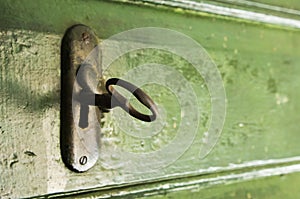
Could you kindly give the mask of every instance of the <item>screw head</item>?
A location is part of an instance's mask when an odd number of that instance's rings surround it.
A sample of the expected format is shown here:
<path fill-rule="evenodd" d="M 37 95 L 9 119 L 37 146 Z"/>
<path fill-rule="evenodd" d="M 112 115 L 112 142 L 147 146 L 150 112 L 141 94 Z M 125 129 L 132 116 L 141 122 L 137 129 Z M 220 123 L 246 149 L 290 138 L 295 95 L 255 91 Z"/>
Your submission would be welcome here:
<path fill-rule="evenodd" d="M 79 162 L 81 165 L 85 165 L 87 162 L 87 157 L 86 156 L 82 156 L 81 158 L 80 156 Z"/>

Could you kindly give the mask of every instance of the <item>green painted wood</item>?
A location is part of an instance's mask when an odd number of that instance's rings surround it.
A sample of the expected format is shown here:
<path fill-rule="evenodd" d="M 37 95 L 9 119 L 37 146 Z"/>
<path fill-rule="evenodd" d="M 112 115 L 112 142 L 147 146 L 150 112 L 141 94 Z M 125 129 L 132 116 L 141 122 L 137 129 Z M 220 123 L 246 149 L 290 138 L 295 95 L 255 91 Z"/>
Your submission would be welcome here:
<path fill-rule="evenodd" d="M 299 1 L 295 0 L 279 1 L 281 0 L 257 0 L 255 1 L 263 3 L 277 6 L 282 7 L 298 10 L 300 9 L 300 5 Z"/>
<path fill-rule="evenodd" d="M 194 2 L 205 3 L 214 4 L 218 5 L 220 3 L 226 7 L 233 8 L 239 8 L 243 10 L 251 10 L 259 12 L 278 15 L 285 16 L 285 14 L 290 14 L 288 18 L 295 18 L 293 17 L 299 18 L 299 13 L 300 5 L 299 1 L 295 0 L 288 0 L 284 1 L 276 0 L 215 0 L 211 1 L 201 0 L 194 0 Z M 174 0 L 177 1 L 181 1 L 179 0 Z"/>
<path fill-rule="evenodd" d="M 117 189 L 127 186 L 121 194 L 138 192 L 127 188 L 135 184 L 148 184 L 137 189 L 141 192 L 149 186 L 150 182 L 183 178 L 182 186 L 186 186 L 194 175 L 204 180 L 206 174 L 227 176 L 239 169 L 268 167 L 283 168 L 282 163 L 297 166 L 287 172 L 295 172 L 299 170 L 298 126 L 300 106 L 298 101 L 300 97 L 299 90 L 300 33 L 299 29 L 263 24 L 205 13 L 192 13 L 178 9 L 103 1 L 57 1 L 31 1 L 0 1 L 0 33 L 1 53 L 0 84 L 1 90 L 0 127 L 0 183 L 1 197 L 24 197 L 60 193 L 64 194 L 77 190 L 100 190 L 110 192 L 110 188 Z M 207 125 L 207 121 L 200 124 L 199 132 L 194 143 L 186 153 L 166 168 L 153 172 L 145 172 L 141 174 L 124 173 L 117 169 L 108 169 L 100 163 L 87 173 L 77 174 L 66 169 L 61 161 L 59 148 L 60 74 L 60 43 L 64 32 L 70 25 L 81 23 L 92 27 L 100 38 L 104 39 L 112 35 L 132 28 L 152 26 L 169 28 L 184 33 L 199 42 L 208 52 L 217 65 L 222 75 L 227 97 L 227 114 L 224 128 L 219 141 L 213 151 L 204 159 L 198 159 L 200 142 Z M 144 51 L 147 55 L 144 60 L 128 60 L 134 53 L 115 63 L 115 68 L 124 62 L 132 63 L 129 68 L 148 61 L 156 61 L 162 63 L 173 63 L 172 67 L 183 66 L 182 74 L 186 76 L 190 75 L 190 82 L 196 88 L 203 84 L 203 80 L 189 72 L 186 63 L 177 57 L 160 53 L 156 55 L 150 51 Z M 141 140 L 135 140 L 124 134 L 110 134 L 110 120 L 108 116 L 104 138 L 110 146 L 115 138 L 122 141 L 114 146 L 141 153 L 143 148 L 134 148 Z M 205 110 L 209 116 L 209 96 L 205 88 L 197 91 L 204 101 L 199 108 Z M 168 96 L 154 98 L 164 104 Z M 174 135 L 167 132 L 165 142 L 169 142 Z M 171 107 L 170 111 L 176 115 L 178 110 Z M 290 181 L 296 182 L 300 178 L 296 177 Z M 244 178 L 238 178 L 238 182 L 242 182 Z M 222 185 L 217 188 L 222 193 Z M 161 186 L 161 191 L 169 188 Z M 203 184 L 200 180 L 194 184 Z M 223 190 L 230 190 L 230 186 Z M 169 126 L 174 126 L 173 121 Z M 164 142 L 159 147 L 165 146 Z M 257 176 L 263 175 L 258 172 Z"/>
<path fill-rule="evenodd" d="M 291 9 L 286 7 L 282 7 L 271 4 L 262 3 L 253 1 L 243 0 L 216 0 L 212 1 L 206 0 L 201 1 L 197 0 L 193 1 L 175 0 L 166 1 L 142 0 L 145 4 L 160 6 L 172 7 L 185 12 L 187 11 L 192 12 L 204 12 L 224 16 L 237 17 L 235 18 L 250 20 L 259 23 L 259 22 L 275 24 L 286 25 L 295 27 L 299 28 L 299 23 L 294 19 L 299 20 L 300 18 L 300 14 L 299 10 L 295 9 Z M 127 0 L 132 3 L 139 4 L 135 1 Z"/>
<path fill-rule="evenodd" d="M 279 198 L 277 199 L 284 198 L 291 199 L 299 197 L 299 189 L 298 185 L 300 176 L 299 177 L 299 173 L 293 174 L 285 176 L 280 176 L 272 177 L 264 179 L 241 182 L 229 184 L 224 184 L 206 188 L 195 188 L 191 190 L 185 191 L 181 191 L 181 190 L 154 196 L 144 197 L 145 199 L 156 198 L 160 199 L 167 198 L 178 198 L 197 199 L 200 197 L 204 199 L 242 199 L 240 198 L 248 199 L 261 198 L 259 199 Z"/>
<path fill-rule="evenodd" d="M 291 199 L 299 197 L 299 190 L 298 186 L 299 178 L 299 172 L 287 175 L 273 176 L 271 177 L 239 181 L 241 180 L 235 180 L 231 181 L 227 179 L 225 184 L 224 181 L 217 183 L 215 182 L 211 183 L 207 182 L 186 186 L 188 187 L 178 187 L 179 182 L 175 183 L 166 182 L 162 182 L 155 184 L 149 184 L 146 186 L 134 187 L 134 186 L 108 191 L 95 191 L 84 194 L 77 194 L 77 197 L 84 198 L 132 198 L 155 199 L 173 198 L 180 199 L 196 199 L 200 198 L 209 199 L 238 199 L 245 198 L 243 199 L 262 198 L 273 198 L 277 199 L 284 198 Z M 71 198 L 75 196 L 60 196 L 60 198 Z M 157 187 L 150 190 L 145 187 Z M 169 188 L 162 189 L 163 186 Z M 144 190 L 139 192 L 138 190 Z"/>

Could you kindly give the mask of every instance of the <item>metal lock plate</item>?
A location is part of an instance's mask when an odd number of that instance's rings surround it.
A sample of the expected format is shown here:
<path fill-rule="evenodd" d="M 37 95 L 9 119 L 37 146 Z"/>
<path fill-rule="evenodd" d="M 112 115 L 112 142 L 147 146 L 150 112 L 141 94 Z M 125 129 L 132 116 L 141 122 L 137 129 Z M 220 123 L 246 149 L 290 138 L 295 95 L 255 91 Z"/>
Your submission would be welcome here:
<path fill-rule="evenodd" d="M 96 107 L 80 104 L 77 99 L 83 87 L 88 86 L 92 92 L 100 94 L 104 92 L 98 84 L 102 78 L 101 73 L 100 55 L 97 47 L 98 43 L 97 37 L 89 27 L 82 25 L 77 25 L 68 29 L 62 41 L 61 52 L 61 121 L 60 144 L 61 152 L 63 161 L 67 167 L 74 171 L 81 172 L 86 171 L 92 167 L 97 161 L 99 152 L 100 120 L 102 112 Z M 82 75 L 88 75 L 89 84 L 85 85 L 80 80 Z M 92 73 L 85 71 L 85 67 L 88 66 Z"/>
<path fill-rule="evenodd" d="M 68 29 L 62 41 L 61 56 L 61 122 L 60 143 L 62 158 L 66 166 L 72 170 L 78 172 L 88 171 L 97 161 L 100 147 L 100 120 L 102 116 L 102 112 L 107 112 L 110 108 L 119 107 L 137 119 L 147 122 L 151 122 L 155 120 L 158 111 L 156 106 L 149 96 L 136 86 L 124 80 L 113 78 L 107 80 L 105 85 L 102 77 L 102 73 L 100 55 L 97 38 L 90 28 L 83 25 L 77 25 Z M 122 87 L 133 94 L 137 99 L 152 112 L 152 115 L 148 115 L 138 112 L 129 102 L 129 100 L 119 93 L 114 87 L 116 85 Z"/>

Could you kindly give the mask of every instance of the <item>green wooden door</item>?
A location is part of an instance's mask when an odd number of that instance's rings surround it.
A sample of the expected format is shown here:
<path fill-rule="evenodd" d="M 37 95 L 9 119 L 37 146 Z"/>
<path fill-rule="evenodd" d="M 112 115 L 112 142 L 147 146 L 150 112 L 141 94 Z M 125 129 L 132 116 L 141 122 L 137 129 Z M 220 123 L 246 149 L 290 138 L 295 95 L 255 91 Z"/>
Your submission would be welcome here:
<path fill-rule="evenodd" d="M 0 83 L 1 87 L 0 146 L 0 198 L 53 197 L 108 198 L 112 196 L 122 198 L 146 197 L 153 198 L 296 198 L 300 197 L 298 186 L 300 179 L 299 133 L 300 107 L 299 103 L 300 23 L 300 4 L 295 1 L 201 1 L 194 2 L 180 1 L 37 1 L 14 1 L 2 0 L 0 4 L 0 30 L 1 54 Z M 61 160 L 59 139 L 60 127 L 60 44 L 65 31 L 74 24 L 84 24 L 92 28 L 102 41 L 116 34 L 137 28 L 148 27 L 164 28 L 178 32 L 192 39 L 203 47 L 207 54 L 201 56 L 214 65 L 221 78 L 226 97 L 220 98 L 211 94 L 221 88 L 210 89 L 206 78 L 179 55 L 162 50 L 142 49 L 126 53 L 113 62 L 106 74 L 107 77 L 123 77 L 134 81 L 143 80 L 148 71 L 138 70 L 140 66 L 151 63 L 158 73 L 156 79 L 161 81 L 169 71 L 168 79 L 162 84 L 150 82 L 141 86 L 158 103 L 165 120 L 155 128 L 148 124 L 137 122 L 131 125 L 127 125 L 117 120 L 132 121 L 130 117 L 117 110 L 104 115 L 101 136 L 101 152 L 98 163 L 90 170 L 84 173 L 76 173 L 67 169 Z M 193 91 L 190 100 L 194 109 L 183 112 L 184 106 L 179 99 L 184 90 L 171 89 L 166 86 L 176 84 Z M 215 134 L 208 133 L 211 125 L 216 120 L 222 121 L 222 115 L 225 119 L 224 126 L 212 126 Z M 124 166 L 120 160 L 127 160 L 127 156 L 117 157 L 121 154 L 130 154 L 130 166 Z M 175 48 L 183 48 L 182 43 L 175 40 L 168 43 Z M 226 105 L 226 113 L 223 106 L 214 106 L 214 100 L 219 100 Z M 115 40 L 116 51 L 121 50 L 120 41 Z M 209 146 L 206 155 L 200 154 L 204 146 Z M 196 120 L 184 120 L 196 113 Z M 124 153 L 113 154 L 116 150 Z M 164 66 L 170 70 L 160 70 Z M 135 157 L 148 157 L 141 160 Z"/>

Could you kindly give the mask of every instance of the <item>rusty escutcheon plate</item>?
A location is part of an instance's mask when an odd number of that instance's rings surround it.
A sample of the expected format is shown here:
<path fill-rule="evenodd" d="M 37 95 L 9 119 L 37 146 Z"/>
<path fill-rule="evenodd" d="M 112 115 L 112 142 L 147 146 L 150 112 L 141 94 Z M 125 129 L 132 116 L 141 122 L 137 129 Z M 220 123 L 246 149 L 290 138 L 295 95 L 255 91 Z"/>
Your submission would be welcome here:
<path fill-rule="evenodd" d="M 97 162 L 100 146 L 99 147 L 100 127 L 100 121 L 102 114 L 101 110 L 94 106 L 82 105 L 75 99 L 81 91 L 83 86 L 80 82 L 78 78 L 87 64 L 93 72 L 88 74 L 88 85 L 90 90 L 94 93 L 104 93 L 103 85 L 99 85 L 102 81 L 101 61 L 99 49 L 97 48 L 98 40 L 96 36 L 89 27 L 82 25 L 75 25 L 67 30 L 63 38 L 61 48 L 61 113 L 60 117 L 61 121 L 60 138 L 60 148 L 63 161 L 68 168 L 77 172 L 83 172 L 88 170 Z"/>

